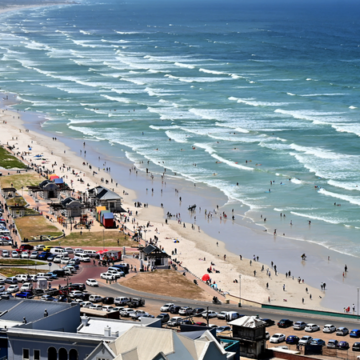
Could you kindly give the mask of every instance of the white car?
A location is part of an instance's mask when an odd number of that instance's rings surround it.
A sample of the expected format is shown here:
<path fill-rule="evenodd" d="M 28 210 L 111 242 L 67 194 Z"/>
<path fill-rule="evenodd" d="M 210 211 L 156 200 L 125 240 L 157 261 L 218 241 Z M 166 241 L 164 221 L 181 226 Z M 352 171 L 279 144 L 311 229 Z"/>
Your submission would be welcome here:
<path fill-rule="evenodd" d="M 24 259 L 25 257 L 25 259 L 29 259 L 29 255 L 27 251 L 23 252 L 22 252 L 20 257 Z"/>
<path fill-rule="evenodd" d="M 299 341 L 299 345 L 306 345 L 310 344 L 313 339 L 311 336 L 303 336 Z"/>
<path fill-rule="evenodd" d="M 76 248 L 73 252 L 82 253 L 84 252 L 84 250 L 80 248 Z"/>
<path fill-rule="evenodd" d="M 227 312 L 228 311 L 222 311 L 218 313 L 217 316 L 218 319 L 225 320 Z"/>
<path fill-rule="evenodd" d="M 53 259 L 53 263 L 61 263 L 62 257 L 62 255 L 58 255 Z"/>
<path fill-rule="evenodd" d="M 99 286 L 98 282 L 94 279 L 90 279 L 86 280 L 86 285 L 96 287 L 94 286 Z"/>
<path fill-rule="evenodd" d="M 168 304 L 164 304 L 160 309 L 161 312 L 169 312 L 171 307 L 175 305 L 172 303 L 166 303 Z"/>
<path fill-rule="evenodd" d="M 93 310 L 97 310 L 102 311 L 103 307 L 101 304 L 92 304 L 89 308 Z"/>
<path fill-rule="evenodd" d="M 19 258 L 19 253 L 16 251 L 12 251 L 12 253 L 11 253 L 13 258 Z"/>
<path fill-rule="evenodd" d="M 66 247 L 65 250 L 68 254 L 70 254 L 74 253 L 74 250 L 70 247 Z"/>
<path fill-rule="evenodd" d="M 174 317 L 170 319 L 167 323 L 168 326 L 173 327 L 179 326 L 183 320 L 183 318 L 181 317 Z"/>
<path fill-rule="evenodd" d="M 80 303 L 80 306 L 86 308 L 90 308 L 93 304 L 89 301 L 84 301 Z"/>
<path fill-rule="evenodd" d="M 36 245 L 34 249 L 37 251 L 44 251 L 42 250 L 46 247 L 45 246 L 44 244 L 38 244 L 40 245 Z"/>
<path fill-rule="evenodd" d="M 101 273 L 100 276 L 102 279 L 109 280 L 113 280 L 115 279 L 114 275 L 106 272 L 107 273 Z"/>
<path fill-rule="evenodd" d="M 120 315 L 123 317 L 129 317 L 130 315 L 130 313 L 134 312 L 134 310 L 130 308 L 126 308 L 120 311 Z"/>
<path fill-rule="evenodd" d="M 117 271 L 113 270 L 112 271 L 111 269 L 107 271 L 108 274 L 112 274 L 114 277 L 115 278 L 119 278 L 121 277 L 121 273 Z"/>
<path fill-rule="evenodd" d="M 118 311 L 120 312 L 121 311 L 125 308 L 124 307 L 120 307 L 116 306 L 112 308 L 112 310 L 113 312 Z"/>
<path fill-rule="evenodd" d="M 277 333 L 272 336 L 271 337 L 269 341 L 271 342 L 269 343 L 279 343 L 285 341 L 285 335 L 281 333 Z"/>
<path fill-rule="evenodd" d="M 325 326 L 324 324 L 323 332 L 326 333 L 332 333 L 336 331 L 336 327 L 332 324 L 326 324 Z"/>
<path fill-rule="evenodd" d="M 202 313 L 202 317 L 205 318 L 216 318 L 217 316 L 217 312 L 210 310 L 209 311 L 205 311 Z"/>
<path fill-rule="evenodd" d="M 320 330 L 320 327 L 318 325 L 314 324 L 307 324 L 306 328 L 305 326 L 305 331 L 308 332 L 314 332 Z"/>
<path fill-rule="evenodd" d="M 134 320 L 135 320 L 139 318 L 139 316 L 140 316 L 144 314 L 149 314 L 147 313 L 143 310 L 135 310 L 134 312 L 134 310 L 128 315 Z"/>
<path fill-rule="evenodd" d="M 14 284 L 13 284 L 9 286 L 6 291 L 9 293 L 11 293 L 18 292 L 19 290 L 19 289 L 18 285 Z"/>
<path fill-rule="evenodd" d="M 74 290 L 70 292 L 69 297 L 74 298 L 82 298 L 83 296 L 83 292 L 79 290 Z"/>
<path fill-rule="evenodd" d="M 294 323 L 293 328 L 295 330 L 304 330 L 307 325 L 305 322 L 301 321 L 298 321 Z"/>
<path fill-rule="evenodd" d="M 111 312 L 113 311 L 114 307 L 110 305 L 103 305 L 102 307 L 102 311 Z"/>
<path fill-rule="evenodd" d="M 38 253 L 37 251 L 33 251 L 32 253 L 31 251 L 30 259 L 37 259 Z"/>
<path fill-rule="evenodd" d="M 2 253 L 2 257 L 9 257 L 9 253 L 8 250 L 3 250 Z"/>
<path fill-rule="evenodd" d="M 5 286 L 1 285 L 0 286 L 0 292 L 5 292 L 6 290 L 5 291 Z"/>
<path fill-rule="evenodd" d="M 116 299 L 115 297 L 114 304 L 117 305 L 126 305 L 129 301 L 130 303 L 130 299 L 126 297 L 117 297 Z"/>
<path fill-rule="evenodd" d="M 24 283 L 21 288 L 20 291 L 27 291 L 32 290 L 33 287 L 31 283 Z"/>
<path fill-rule="evenodd" d="M 62 264 L 68 264 L 69 263 L 71 259 L 68 257 L 66 256 L 62 258 L 60 262 Z"/>
<path fill-rule="evenodd" d="M 191 315 L 193 313 L 193 309 L 190 307 L 184 306 L 186 307 L 182 307 L 179 311 L 179 315 Z"/>

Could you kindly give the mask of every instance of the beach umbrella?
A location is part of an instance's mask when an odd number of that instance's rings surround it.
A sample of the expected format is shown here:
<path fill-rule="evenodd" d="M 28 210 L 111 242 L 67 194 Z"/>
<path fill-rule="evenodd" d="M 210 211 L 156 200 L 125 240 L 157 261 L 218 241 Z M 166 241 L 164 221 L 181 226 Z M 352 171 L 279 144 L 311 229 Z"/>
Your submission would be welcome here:
<path fill-rule="evenodd" d="M 206 281 L 210 280 L 210 278 L 209 274 L 205 274 L 204 276 L 203 274 L 202 281 Z"/>

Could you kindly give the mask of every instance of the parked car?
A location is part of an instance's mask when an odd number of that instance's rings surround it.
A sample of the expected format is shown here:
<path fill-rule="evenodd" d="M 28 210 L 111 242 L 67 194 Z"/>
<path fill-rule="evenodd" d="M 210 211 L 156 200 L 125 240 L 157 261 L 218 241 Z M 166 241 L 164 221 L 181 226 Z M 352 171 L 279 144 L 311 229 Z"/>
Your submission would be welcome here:
<path fill-rule="evenodd" d="M 281 333 L 277 333 L 272 336 L 271 337 L 269 341 L 271 342 L 269 343 L 279 343 L 283 341 L 285 341 L 285 335 Z"/>
<path fill-rule="evenodd" d="M 10 284 L 17 284 L 18 282 L 17 278 L 14 276 L 13 277 L 9 277 L 5 279 L 5 283 Z"/>
<path fill-rule="evenodd" d="M 134 310 L 130 308 L 126 308 L 120 311 L 120 316 L 125 317 L 129 317 L 131 312 L 135 311 Z"/>
<path fill-rule="evenodd" d="M 313 339 L 311 336 L 304 336 L 299 340 L 299 344 L 302 345 L 306 345 L 310 344 Z"/>
<path fill-rule="evenodd" d="M 30 255 L 30 259 L 37 259 L 38 255 L 39 255 L 38 251 L 32 251 Z"/>
<path fill-rule="evenodd" d="M 11 253 L 13 258 L 19 258 L 19 253 L 16 251 L 12 251 Z"/>
<path fill-rule="evenodd" d="M 69 264 L 69 263 L 71 260 L 71 258 L 67 256 L 63 256 L 60 261 L 61 264 Z"/>
<path fill-rule="evenodd" d="M 330 339 L 332 340 L 329 340 L 327 344 L 327 348 L 335 348 L 335 350 L 338 346 L 338 341 L 336 340 Z"/>
<path fill-rule="evenodd" d="M 216 329 L 216 333 L 220 333 L 226 331 L 231 331 L 231 327 L 229 326 L 221 326 Z"/>
<path fill-rule="evenodd" d="M 160 311 L 162 312 L 166 312 L 170 311 L 170 308 L 175 305 L 172 303 L 166 303 L 168 304 L 163 304 L 165 305 L 161 306 Z"/>
<path fill-rule="evenodd" d="M 295 330 L 304 330 L 307 324 L 305 322 L 301 321 L 298 321 L 294 323 L 293 328 Z"/>
<path fill-rule="evenodd" d="M 307 324 L 306 328 L 305 326 L 305 331 L 308 332 L 312 332 L 319 331 L 320 329 L 320 327 L 318 325 L 314 324 Z"/>
<path fill-rule="evenodd" d="M 115 306 L 114 308 L 113 306 L 113 311 L 116 312 L 114 311 L 119 311 L 120 314 L 120 311 L 124 309 L 124 307 Z"/>
<path fill-rule="evenodd" d="M 115 278 L 113 274 L 105 272 L 106 273 L 101 273 L 100 276 L 100 278 L 107 280 L 114 280 Z"/>
<path fill-rule="evenodd" d="M 103 307 L 103 305 L 99 304 L 92 304 L 89 308 L 93 310 L 97 310 L 102 311 Z"/>
<path fill-rule="evenodd" d="M 352 348 L 353 351 L 360 351 L 360 342 L 354 342 Z"/>
<path fill-rule="evenodd" d="M 147 313 L 143 310 L 133 310 L 129 315 L 133 320 L 137 320 L 141 315 Z"/>
<path fill-rule="evenodd" d="M 356 338 L 360 337 L 360 330 L 358 329 L 354 329 L 350 331 L 350 337 L 354 337 Z"/>
<path fill-rule="evenodd" d="M 225 320 L 227 311 L 222 311 L 218 313 L 217 316 L 218 319 Z M 205 310 L 204 308 L 203 312 Z"/>
<path fill-rule="evenodd" d="M 348 334 L 349 334 L 349 330 L 345 327 L 339 327 L 336 332 L 336 335 L 340 336 L 344 336 Z"/>
<path fill-rule="evenodd" d="M 190 307 L 184 306 L 186 307 L 182 307 L 179 311 L 179 314 L 182 315 L 191 315 L 193 311 L 194 310 Z"/>
<path fill-rule="evenodd" d="M 13 284 L 9 286 L 6 291 L 9 293 L 11 293 L 18 292 L 19 290 L 19 289 L 18 285 L 14 284 Z"/>
<path fill-rule="evenodd" d="M 102 301 L 103 304 L 107 304 L 109 305 L 114 304 L 114 298 L 112 297 L 104 297 Z"/>
<path fill-rule="evenodd" d="M 202 316 L 203 312 L 207 309 L 203 308 L 195 308 L 193 311 L 193 316 L 198 317 Z"/>
<path fill-rule="evenodd" d="M 90 301 L 94 303 L 97 303 L 102 301 L 104 299 L 101 296 L 97 295 L 90 295 L 89 300 Z"/>
<path fill-rule="evenodd" d="M 169 314 L 167 313 L 162 313 L 158 315 L 157 318 L 160 319 L 161 319 L 161 323 L 167 323 L 170 319 Z"/>
<path fill-rule="evenodd" d="M 180 325 L 183 319 L 181 318 L 183 317 L 174 317 L 170 319 L 167 323 L 167 325 L 171 327 L 175 327 Z"/>
<path fill-rule="evenodd" d="M 74 252 L 73 248 L 69 247 L 66 247 L 65 250 L 68 254 L 73 254 Z"/>
<path fill-rule="evenodd" d="M 83 292 L 79 290 L 74 290 L 70 292 L 69 295 L 70 298 L 83 298 Z"/>
<path fill-rule="evenodd" d="M 9 257 L 9 251 L 7 250 L 3 250 L 2 253 L 2 257 Z"/>
<path fill-rule="evenodd" d="M 316 338 L 312 340 L 310 344 L 310 345 L 314 346 L 315 345 L 320 346 L 324 346 L 326 345 L 324 340 Z"/>
<path fill-rule="evenodd" d="M 185 319 L 180 323 L 183 325 L 194 325 L 194 324 L 191 320 Z"/>
<path fill-rule="evenodd" d="M 5 292 L 5 286 L 4 285 L 0 285 L 0 293 L 3 292 Z"/>
<path fill-rule="evenodd" d="M 338 345 L 338 348 L 344 350 L 348 350 L 350 347 L 348 342 L 344 341 L 340 341 Z"/>
<path fill-rule="evenodd" d="M 115 279 L 119 279 L 120 277 L 125 275 L 125 274 L 119 271 L 114 270 L 110 269 L 108 269 L 107 273 L 110 274 L 112 274 L 114 278 Z"/>
<path fill-rule="evenodd" d="M 274 325 L 275 325 L 275 321 L 271 319 L 266 318 L 264 319 L 260 319 L 264 322 L 265 322 L 266 325 L 264 326 L 268 327 Z"/>
<path fill-rule="evenodd" d="M 83 301 L 80 303 L 80 307 L 88 308 L 93 304 L 89 301 Z"/>
<path fill-rule="evenodd" d="M 129 298 L 125 297 L 117 297 L 116 299 L 115 297 L 114 304 L 117 305 L 126 305 L 130 300 Z"/>
<path fill-rule="evenodd" d="M 90 286 L 95 287 L 99 286 L 98 282 L 94 279 L 90 279 L 86 280 L 86 285 Z"/>
<path fill-rule="evenodd" d="M 15 297 L 20 298 L 30 299 L 33 298 L 33 294 L 32 293 L 27 291 L 25 291 L 15 294 Z"/>
<path fill-rule="evenodd" d="M 292 321 L 288 319 L 282 319 L 277 323 L 278 327 L 282 328 L 286 328 L 291 326 L 293 325 L 293 321 Z"/>
<path fill-rule="evenodd" d="M 226 313 L 225 319 L 228 323 L 229 322 L 236 319 L 243 317 L 244 315 L 238 313 L 233 311 L 230 311 Z"/>
<path fill-rule="evenodd" d="M 332 324 L 326 324 L 325 326 L 324 324 L 323 331 L 325 333 L 332 333 L 336 331 L 336 327 Z"/>
<path fill-rule="evenodd" d="M 216 318 L 217 316 L 217 312 L 210 310 L 209 311 L 205 311 L 202 313 L 202 317 L 205 318 Z"/>
<path fill-rule="evenodd" d="M 22 292 L 27 291 L 31 291 L 33 287 L 32 283 L 28 282 L 29 283 L 24 283 L 21 288 L 20 291 Z"/>
<path fill-rule="evenodd" d="M 21 253 L 20 258 L 25 259 L 29 259 L 29 253 L 26 251 L 25 251 Z"/>
<path fill-rule="evenodd" d="M 196 322 L 192 325 L 199 326 L 203 326 L 207 327 L 207 324 L 203 322 Z"/>
<path fill-rule="evenodd" d="M 180 306 L 175 305 L 171 307 L 170 308 L 170 313 L 173 314 L 178 314 L 178 313 L 181 308 Z"/>
<path fill-rule="evenodd" d="M 298 344 L 300 339 L 298 336 L 293 335 L 289 335 L 286 339 L 286 343 L 289 344 Z"/>
<path fill-rule="evenodd" d="M 103 306 L 102 307 L 102 311 L 111 312 L 113 311 L 113 306 L 109 305 L 105 305 Z"/>
<path fill-rule="evenodd" d="M 34 250 L 34 247 L 32 245 L 28 244 L 21 244 L 20 248 L 18 249 L 22 252 L 30 250 L 30 251 Z"/>
<path fill-rule="evenodd" d="M 51 252 L 47 257 L 47 259 L 46 260 L 50 262 L 53 262 L 55 258 L 55 254 L 51 254 Z"/>

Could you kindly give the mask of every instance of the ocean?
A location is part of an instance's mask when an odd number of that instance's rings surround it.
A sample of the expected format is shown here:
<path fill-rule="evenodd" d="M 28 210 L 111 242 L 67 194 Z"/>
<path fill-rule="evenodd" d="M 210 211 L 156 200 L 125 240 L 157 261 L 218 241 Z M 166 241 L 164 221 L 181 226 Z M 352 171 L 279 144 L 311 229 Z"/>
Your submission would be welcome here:
<path fill-rule="evenodd" d="M 357 16 L 360 5 L 339 2 L 298 4 L 222 1 L 163 2 L 151 1 L 83 0 L 76 4 L 28 9 L 0 14 L 0 91 L 15 93 L 20 101 L 14 108 L 39 113 L 44 119 L 43 130 L 55 136 L 100 143 L 104 152 L 115 160 L 121 154 L 143 171 L 147 168 L 158 177 L 166 167 L 168 176 L 193 182 L 207 188 L 208 194 L 221 191 L 227 199 L 220 209 L 230 215 L 233 208 L 236 219 L 243 215 L 272 232 L 294 239 L 316 243 L 348 255 L 360 257 L 360 143 L 359 105 L 360 23 Z"/>

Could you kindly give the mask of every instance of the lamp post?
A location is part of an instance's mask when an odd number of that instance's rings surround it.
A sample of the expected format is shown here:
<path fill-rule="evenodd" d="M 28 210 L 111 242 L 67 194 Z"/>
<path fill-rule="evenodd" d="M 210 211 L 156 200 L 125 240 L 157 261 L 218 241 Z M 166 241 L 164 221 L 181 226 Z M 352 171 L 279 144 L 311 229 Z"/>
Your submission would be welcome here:
<path fill-rule="evenodd" d="M 359 286 L 357 289 L 357 320 L 359 320 Z"/>
<path fill-rule="evenodd" d="M 242 306 L 241 301 L 241 275 L 239 275 L 239 283 L 240 297 L 238 306 L 241 307 Z"/>
<path fill-rule="evenodd" d="M 103 251 L 104 249 L 104 227 L 103 229 Z"/>

